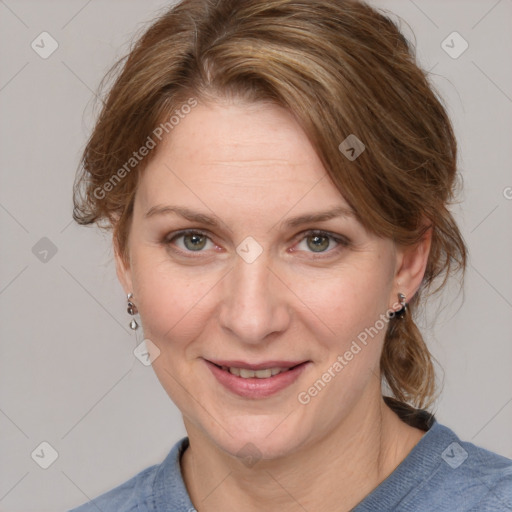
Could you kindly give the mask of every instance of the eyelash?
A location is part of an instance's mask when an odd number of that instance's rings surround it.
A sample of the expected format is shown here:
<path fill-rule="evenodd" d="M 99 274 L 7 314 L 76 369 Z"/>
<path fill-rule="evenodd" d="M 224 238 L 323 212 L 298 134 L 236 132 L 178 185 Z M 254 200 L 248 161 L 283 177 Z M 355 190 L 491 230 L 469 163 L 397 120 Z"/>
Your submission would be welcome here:
<path fill-rule="evenodd" d="M 339 236 L 326 231 L 318 230 L 309 230 L 300 234 L 302 235 L 297 244 L 309 237 L 315 236 L 324 237 L 338 244 L 335 248 L 325 251 L 316 253 L 310 250 L 309 254 L 313 255 L 313 259 L 325 258 L 325 255 L 330 255 L 340 252 L 341 249 L 346 248 L 350 246 L 350 241 L 344 237 Z M 195 251 L 199 254 L 194 255 L 194 251 L 185 251 L 172 247 L 174 241 L 182 237 L 189 235 L 197 235 L 206 237 L 209 241 L 213 242 L 207 232 L 199 230 L 192 229 L 178 232 L 164 238 L 163 243 L 166 246 L 170 248 L 175 252 L 181 255 L 185 254 L 189 257 L 198 257 L 204 251 Z"/>

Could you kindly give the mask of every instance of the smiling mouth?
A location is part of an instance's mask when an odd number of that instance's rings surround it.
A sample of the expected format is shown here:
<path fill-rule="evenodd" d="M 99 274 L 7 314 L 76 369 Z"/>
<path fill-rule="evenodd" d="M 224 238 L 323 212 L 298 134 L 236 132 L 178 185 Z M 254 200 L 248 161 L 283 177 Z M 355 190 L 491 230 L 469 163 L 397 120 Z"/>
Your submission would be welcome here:
<path fill-rule="evenodd" d="M 313 362 L 309 360 L 303 361 L 269 360 L 256 363 L 252 363 L 242 360 L 218 360 L 214 361 L 203 359 L 207 366 L 218 382 L 231 393 L 243 398 L 253 400 L 267 398 L 284 390 L 293 384 Z"/>
<path fill-rule="evenodd" d="M 212 362 L 216 367 L 238 377 L 246 379 L 252 378 L 263 379 L 267 379 L 294 369 L 301 365 L 306 363 L 307 361 L 304 362 L 285 367 L 279 366 L 274 366 L 266 368 L 255 369 L 231 366 L 220 365 Z"/>

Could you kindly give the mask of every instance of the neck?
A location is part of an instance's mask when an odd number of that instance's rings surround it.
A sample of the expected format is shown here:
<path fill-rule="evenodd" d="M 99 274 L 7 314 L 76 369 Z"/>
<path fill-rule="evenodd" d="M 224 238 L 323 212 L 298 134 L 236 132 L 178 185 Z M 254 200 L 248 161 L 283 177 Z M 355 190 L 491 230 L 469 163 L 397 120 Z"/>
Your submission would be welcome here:
<path fill-rule="evenodd" d="M 403 423 L 393 411 L 387 406 L 379 394 L 370 406 L 367 401 L 361 400 L 339 426 L 320 439 L 286 457 L 273 460 L 262 460 L 250 468 L 218 448 L 201 432 L 185 421 L 190 443 L 181 460 L 184 481 L 193 502 L 201 512 L 243 510 L 247 512 L 278 509 L 284 512 L 302 510 L 326 510 L 349 511 L 386 478 L 400 463 L 421 438 L 424 432 Z"/>

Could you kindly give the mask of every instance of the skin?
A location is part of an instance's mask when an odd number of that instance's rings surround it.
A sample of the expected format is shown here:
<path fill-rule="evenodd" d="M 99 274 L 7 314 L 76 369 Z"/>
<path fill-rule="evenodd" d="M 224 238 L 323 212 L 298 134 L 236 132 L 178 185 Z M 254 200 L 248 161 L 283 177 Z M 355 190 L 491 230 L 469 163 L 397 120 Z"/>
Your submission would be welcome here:
<path fill-rule="evenodd" d="M 350 510 L 391 473 L 425 433 L 404 423 L 382 401 L 379 363 L 385 332 L 383 328 L 306 406 L 298 402 L 297 395 L 308 388 L 344 353 L 363 330 L 373 325 L 385 311 L 396 310 L 398 291 L 411 299 L 421 285 L 430 247 L 430 232 L 414 247 L 404 248 L 368 233 L 354 217 L 340 217 L 286 228 L 285 223 L 290 217 L 348 206 L 339 190 L 334 186 L 304 133 L 286 110 L 270 105 L 220 102 L 198 105 L 171 131 L 142 175 L 136 194 L 128 245 L 129 261 L 124 261 L 116 250 L 117 273 L 126 293 L 133 292 L 145 334 L 161 351 L 152 365 L 163 387 L 182 412 L 190 443 L 180 463 L 185 482 L 197 511 L 257 511 Z M 297 381 L 275 395 L 255 400 L 232 395 L 214 377 L 203 359 L 226 359 L 256 362 L 272 360 L 311 361 Z M 219 219 L 216 228 L 168 212 L 145 217 L 146 212 L 158 205 L 181 206 Z M 235 250 L 248 235 L 255 239 L 263 251 L 253 263 L 247 263 Z M 322 237 L 324 252 L 317 252 L 307 231 L 315 228 L 349 240 L 347 247 Z M 192 237 L 175 237 L 176 232 L 186 229 L 202 230 L 208 237 L 201 251 L 190 250 Z M 258 448 L 257 462 L 249 467 L 237 455 L 249 443 Z"/>

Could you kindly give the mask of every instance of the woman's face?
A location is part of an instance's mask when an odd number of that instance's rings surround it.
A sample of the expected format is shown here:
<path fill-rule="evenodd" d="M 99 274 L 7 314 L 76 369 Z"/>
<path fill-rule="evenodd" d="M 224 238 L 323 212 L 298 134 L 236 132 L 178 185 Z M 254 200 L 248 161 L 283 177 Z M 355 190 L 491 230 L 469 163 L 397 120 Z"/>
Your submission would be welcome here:
<path fill-rule="evenodd" d="M 192 430 L 231 454 L 241 454 L 251 442 L 266 459 L 286 455 L 329 434 L 348 416 L 380 396 L 379 358 L 387 324 L 386 312 L 398 308 L 396 292 L 411 293 L 405 273 L 401 289 L 396 288 L 402 256 L 391 241 L 369 234 L 351 213 L 348 205 L 331 181 L 304 133 L 286 111 L 275 106 L 218 104 L 208 106 L 199 104 L 174 127 L 143 174 L 136 195 L 128 248 L 130 257 L 129 268 L 118 259 L 118 273 L 127 293 L 132 290 L 146 336 L 161 352 L 152 365 L 162 385 L 183 414 L 189 434 Z"/>

